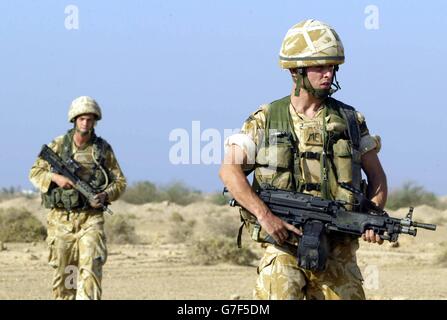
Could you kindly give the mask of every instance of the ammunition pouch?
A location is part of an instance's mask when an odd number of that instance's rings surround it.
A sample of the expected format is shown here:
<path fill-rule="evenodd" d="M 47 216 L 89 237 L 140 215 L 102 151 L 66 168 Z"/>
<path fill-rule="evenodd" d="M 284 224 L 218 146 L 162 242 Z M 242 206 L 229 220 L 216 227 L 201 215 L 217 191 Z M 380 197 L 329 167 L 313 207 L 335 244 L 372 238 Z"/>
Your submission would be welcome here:
<path fill-rule="evenodd" d="M 237 239 L 237 243 L 239 248 L 241 248 L 241 243 L 242 231 L 245 227 L 251 239 L 257 242 L 262 243 L 267 243 L 274 244 L 279 247 L 280 247 L 273 239 L 259 224 L 255 216 L 246 210 L 240 207 L 240 213 L 241 223 L 238 234 Z M 299 239 L 297 235 L 289 231 L 289 237 L 286 241 L 286 244 L 283 249 L 288 253 L 292 255 L 296 255 L 296 249 Z"/>
<path fill-rule="evenodd" d="M 251 239 L 257 242 L 261 242 L 262 243 L 267 242 L 266 239 L 269 236 L 267 232 L 264 231 L 261 226 L 257 223 L 257 219 L 250 213 L 246 210 L 240 207 L 240 215 L 242 224 L 241 224 L 238 235 L 237 240 L 238 247 L 241 248 L 241 242 L 242 230 L 245 226 L 249 234 Z"/>
<path fill-rule="evenodd" d="M 51 209 L 58 208 L 69 210 L 76 209 L 80 209 L 89 207 L 88 201 L 80 192 L 75 189 L 65 189 L 58 187 L 51 188 L 47 193 L 42 194 L 42 202 L 45 208 Z"/>
<path fill-rule="evenodd" d="M 327 258 L 329 249 L 327 236 L 324 230 L 324 225 L 318 221 L 311 221 L 306 223 L 303 228 L 303 235 L 298 241 L 298 237 L 291 233 L 289 238 L 284 245 L 280 245 L 274 242 L 274 241 L 256 221 L 255 217 L 247 211 L 240 208 L 240 212 L 242 224 L 239 230 L 238 239 L 238 247 L 241 247 L 241 235 L 243 227 L 246 227 L 252 240 L 262 243 L 272 243 L 279 248 L 290 254 L 297 256 L 298 260 L 298 266 L 306 270 L 315 271 L 323 271 L 326 267 Z"/>
<path fill-rule="evenodd" d="M 303 235 L 300 240 L 297 253 L 298 259 L 298 266 L 304 269 L 312 271 L 321 271 L 325 270 L 328 253 L 328 246 L 327 237 L 324 231 L 324 226 L 322 222 L 318 221 L 310 221 L 303 225 Z"/>
<path fill-rule="evenodd" d="M 332 191 L 335 199 L 345 201 L 348 203 L 348 209 L 353 209 L 352 204 L 354 204 L 356 200 L 354 194 L 348 190 L 340 187 L 340 183 L 352 184 L 353 180 L 353 172 L 352 168 L 353 162 L 353 158 L 351 144 L 349 140 L 339 139 L 333 146 L 333 161 L 335 166 L 336 178 L 331 184 Z"/>

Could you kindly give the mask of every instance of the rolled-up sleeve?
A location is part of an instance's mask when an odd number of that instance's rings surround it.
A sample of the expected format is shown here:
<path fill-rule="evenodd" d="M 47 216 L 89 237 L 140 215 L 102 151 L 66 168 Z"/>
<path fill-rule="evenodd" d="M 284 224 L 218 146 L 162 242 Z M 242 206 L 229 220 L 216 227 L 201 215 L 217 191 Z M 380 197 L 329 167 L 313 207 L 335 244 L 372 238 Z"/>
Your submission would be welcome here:
<path fill-rule="evenodd" d="M 248 169 L 254 165 L 256 157 L 257 149 L 260 143 L 263 136 L 263 131 L 265 126 L 267 105 L 262 105 L 257 111 L 250 115 L 246 121 L 244 122 L 240 132 L 229 137 L 225 141 L 225 152 L 227 152 L 231 145 L 237 145 L 244 151 L 247 156 L 247 163 L 243 165 L 244 169 Z"/>
<path fill-rule="evenodd" d="M 237 134 L 235 134 L 229 137 L 225 140 L 225 153 L 227 153 L 229 148 L 233 145 L 237 145 L 238 146 L 244 151 L 247 156 L 247 164 L 254 164 L 255 162 L 256 150 L 256 146 L 254 142 L 249 135 L 241 133 Z"/>
<path fill-rule="evenodd" d="M 357 112 L 357 119 L 359 124 L 361 136 L 360 145 L 360 149 L 361 155 L 363 155 L 372 150 L 376 150 L 378 154 L 381 148 L 381 140 L 380 136 L 376 135 L 371 135 L 367 126 L 366 123 L 365 117 L 359 112 Z"/>

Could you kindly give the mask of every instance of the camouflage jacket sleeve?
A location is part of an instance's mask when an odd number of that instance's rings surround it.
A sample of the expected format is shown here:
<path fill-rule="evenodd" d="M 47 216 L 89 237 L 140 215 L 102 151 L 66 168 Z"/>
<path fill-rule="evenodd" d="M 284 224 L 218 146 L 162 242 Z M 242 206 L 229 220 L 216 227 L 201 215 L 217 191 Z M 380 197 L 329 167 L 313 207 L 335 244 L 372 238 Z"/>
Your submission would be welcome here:
<path fill-rule="evenodd" d="M 105 161 L 105 165 L 109 173 L 110 180 L 108 185 L 105 190 L 108 196 L 109 201 L 117 200 L 120 196 L 125 190 L 127 186 L 127 182 L 125 177 L 119 165 L 115 155 L 111 147 L 107 153 Z"/>
<path fill-rule="evenodd" d="M 246 135 L 251 138 L 257 147 L 259 145 L 263 137 L 266 119 L 266 114 L 268 105 L 261 105 L 259 109 L 250 115 L 244 123 L 241 129 L 241 133 Z"/>
<path fill-rule="evenodd" d="M 53 174 L 50 170 L 50 166 L 48 162 L 39 157 L 38 157 L 31 169 L 29 174 L 29 178 L 32 183 L 40 192 L 45 193 L 47 192 L 50 186 L 52 179 L 52 174 Z M 48 145 L 54 152 L 59 153 L 62 146 L 63 136 L 60 136 L 55 139 Z"/>
<path fill-rule="evenodd" d="M 265 121 L 266 117 L 265 114 L 267 105 L 262 105 L 257 111 L 250 115 L 241 128 L 240 133 L 232 135 L 226 139 L 225 144 L 226 149 L 232 145 L 237 145 L 243 149 L 247 156 L 247 163 L 243 165 L 243 170 L 249 170 L 254 166 L 255 162 L 257 147 L 259 144 L 263 135 L 263 129 L 265 126 Z"/>
<path fill-rule="evenodd" d="M 375 136 L 370 135 L 366 122 L 365 117 L 359 112 L 357 112 L 357 119 L 359 123 L 361 136 L 360 145 L 360 151 L 362 155 L 372 150 L 376 150 L 377 154 L 380 151 L 381 147 L 381 140 L 380 136 L 375 135 Z"/>

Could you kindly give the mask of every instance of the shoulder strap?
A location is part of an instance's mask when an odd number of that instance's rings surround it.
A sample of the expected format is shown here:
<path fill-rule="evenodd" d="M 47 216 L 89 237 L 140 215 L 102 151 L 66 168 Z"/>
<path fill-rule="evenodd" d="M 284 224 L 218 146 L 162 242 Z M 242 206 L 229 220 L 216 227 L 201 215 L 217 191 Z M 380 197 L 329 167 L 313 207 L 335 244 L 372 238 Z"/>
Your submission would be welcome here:
<path fill-rule="evenodd" d="M 62 150 L 60 155 L 63 160 L 66 161 L 71 157 L 72 153 L 73 133 L 73 129 L 70 129 L 63 137 Z"/>
<path fill-rule="evenodd" d="M 106 158 L 106 153 L 110 146 L 104 139 L 98 136 L 94 135 L 93 140 L 94 154 L 97 162 L 102 166 L 103 166 Z"/>
<path fill-rule="evenodd" d="M 290 103 L 290 95 L 269 104 L 266 115 L 265 138 L 265 142 L 267 147 L 269 144 L 269 130 L 275 130 L 281 132 L 285 132 L 291 134 L 294 140 L 297 141 L 296 135 L 294 131 L 289 109 Z"/>
<path fill-rule="evenodd" d="M 269 145 L 269 136 L 270 130 L 275 130 L 279 132 L 284 132 L 288 137 L 291 141 L 293 150 L 293 168 L 291 168 L 293 171 L 293 183 L 295 190 L 299 190 L 301 177 L 300 165 L 299 161 L 300 161 L 298 149 L 298 140 L 294 130 L 293 129 L 292 119 L 291 118 L 289 109 L 290 105 L 290 95 L 283 98 L 273 102 L 268 105 L 268 111 L 266 114 L 265 139 L 265 146 L 268 147 Z"/>

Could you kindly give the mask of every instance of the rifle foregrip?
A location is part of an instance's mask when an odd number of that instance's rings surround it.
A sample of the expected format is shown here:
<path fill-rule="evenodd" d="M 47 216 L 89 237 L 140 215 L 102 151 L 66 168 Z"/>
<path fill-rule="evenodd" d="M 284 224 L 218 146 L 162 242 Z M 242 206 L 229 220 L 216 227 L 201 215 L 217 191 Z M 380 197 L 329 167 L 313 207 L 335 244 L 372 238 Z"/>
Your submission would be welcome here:
<path fill-rule="evenodd" d="M 81 193 L 90 201 L 94 200 L 93 199 L 96 195 L 96 193 L 94 193 L 92 188 L 86 183 L 84 181 L 78 180 L 76 184 L 76 189 Z"/>

